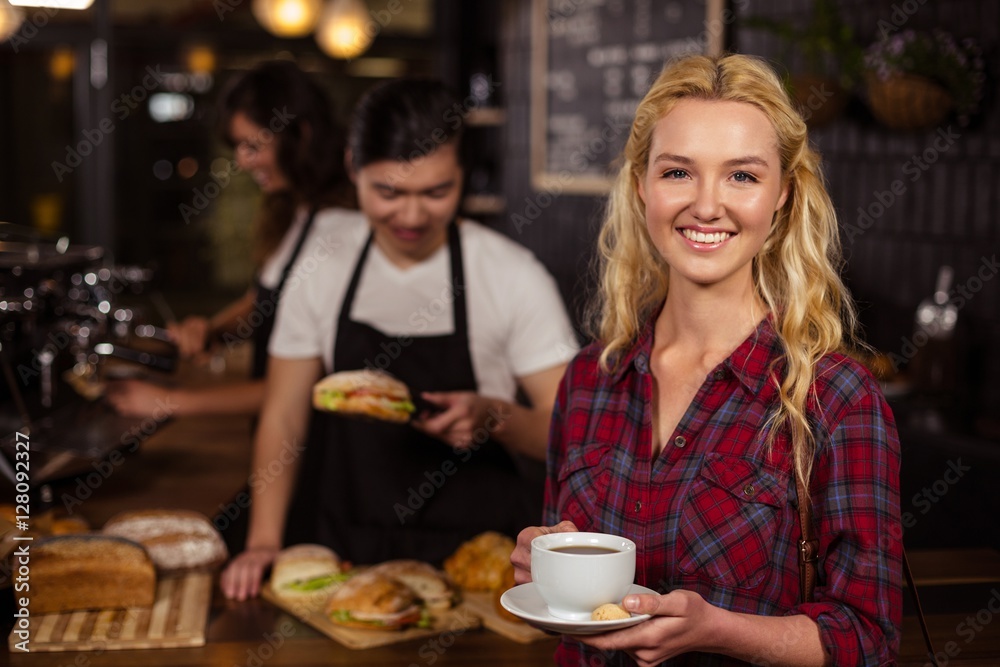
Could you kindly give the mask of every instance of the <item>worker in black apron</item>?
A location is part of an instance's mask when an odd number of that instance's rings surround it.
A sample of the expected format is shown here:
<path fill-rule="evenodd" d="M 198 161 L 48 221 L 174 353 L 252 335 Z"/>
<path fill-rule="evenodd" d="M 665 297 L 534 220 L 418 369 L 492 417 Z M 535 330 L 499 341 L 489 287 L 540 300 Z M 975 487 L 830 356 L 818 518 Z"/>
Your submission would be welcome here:
<path fill-rule="evenodd" d="M 459 157 L 461 136 L 458 99 L 439 82 L 400 80 L 376 86 L 359 101 L 351 124 L 348 154 L 362 215 L 345 218 L 345 236 L 336 263 L 323 263 L 285 303 L 271 349 L 267 397 L 254 447 L 250 532 L 243 551 L 235 556 L 220 577 L 220 587 L 228 599 L 246 599 L 259 593 L 267 569 L 283 546 L 306 542 L 326 543 L 344 559 L 361 564 L 409 557 L 439 564 L 463 542 L 489 529 L 513 535 L 540 518 L 541 479 L 528 480 L 522 470 L 544 459 L 549 414 L 564 367 L 575 350 L 575 336 L 553 280 L 534 260 L 471 221 L 456 222 L 464 178 Z M 312 387 L 325 373 L 364 369 L 388 349 L 394 350 L 388 371 L 409 386 L 412 394 L 444 409 L 441 414 L 399 425 L 311 411 Z M 379 289 L 391 290 L 384 261 L 404 270 L 430 260 L 440 275 L 422 278 L 436 283 L 450 277 L 452 321 L 428 332 L 390 314 L 365 320 L 367 307 L 388 304 L 359 299 L 379 299 Z M 471 352 L 467 276 L 479 295 L 494 297 L 479 281 L 503 281 L 530 274 L 530 287 L 518 284 L 520 298 L 494 303 L 500 310 L 476 311 L 477 345 L 505 358 L 492 366 Z M 483 265 L 463 267 L 463 250 L 483 258 Z M 524 392 L 531 406 L 515 404 L 514 384 Z M 489 410 L 501 410 L 502 426 Z M 534 365 L 519 376 L 514 369 Z M 535 310 L 517 308 L 530 301 Z"/>
<path fill-rule="evenodd" d="M 409 425 L 360 420 L 314 411 L 295 494 L 288 516 L 285 543 L 320 542 L 332 547 L 341 557 L 357 563 L 375 563 L 404 556 L 439 563 L 463 541 L 488 528 L 514 534 L 539 516 L 514 460 L 499 443 L 489 440 L 470 451 L 457 450 Z M 457 224 L 453 222 L 447 230 L 452 283 L 455 287 L 452 334 L 414 337 L 392 364 L 392 374 L 417 391 L 478 391 L 469 345 L 462 253 Z M 339 371 L 364 368 L 364 360 L 374 358 L 398 337 L 350 318 L 351 310 L 373 240 L 370 236 L 359 257 L 341 307 L 334 350 L 334 368 Z"/>

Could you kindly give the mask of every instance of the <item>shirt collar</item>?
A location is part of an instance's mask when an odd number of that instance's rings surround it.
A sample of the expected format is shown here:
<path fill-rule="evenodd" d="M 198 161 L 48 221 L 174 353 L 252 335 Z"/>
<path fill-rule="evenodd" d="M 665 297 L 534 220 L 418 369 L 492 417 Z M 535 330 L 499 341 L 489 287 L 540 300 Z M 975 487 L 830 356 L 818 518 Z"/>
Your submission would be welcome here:
<path fill-rule="evenodd" d="M 774 326 L 770 315 L 762 320 L 755 329 L 716 370 L 727 369 L 740 382 L 751 395 L 759 395 L 776 371 L 781 371 L 784 348 Z M 614 382 L 618 382 L 629 372 L 648 373 L 652 345 L 655 320 L 659 313 L 658 309 L 653 316 L 649 317 L 640 330 L 635 343 L 624 352 L 611 377 Z"/>

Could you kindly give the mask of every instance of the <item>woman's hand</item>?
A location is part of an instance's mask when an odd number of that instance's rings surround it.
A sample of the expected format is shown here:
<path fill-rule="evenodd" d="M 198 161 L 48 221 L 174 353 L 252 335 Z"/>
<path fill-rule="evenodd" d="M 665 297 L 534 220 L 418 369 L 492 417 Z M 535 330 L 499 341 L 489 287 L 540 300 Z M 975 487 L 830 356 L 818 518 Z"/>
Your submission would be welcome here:
<path fill-rule="evenodd" d="M 441 412 L 430 415 L 421 415 L 411 423 L 414 427 L 459 449 L 469 448 L 473 443 L 482 444 L 503 422 L 504 416 L 501 412 L 501 402 L 485 398 L 473 392 L 425 392 L 421 394 L 423 399 L 441 408 Z"/>
<path fill-rule="evenodd" d="M 137 380 L 121 380 L 108 383 L 106 394 L 106 400 L 117 413 L 130 417 L 152 417 L 160 421 L 174 415 L 178 406 L 172 397 L 172 390 L 150 383 Z"/>
<path fill-rule="evenodd" d="M 541 535 L 566 532 L 578 532 L 578 528 L 570 521 L 563 521 L 553 526 L 529 527 L 524 529 L 519 533 L 516 546 L 510 559 L 515 569 L 515 581 L 518 585 L 532 581 L 531 574 L 531 541 Z"/>
<path fill-rule="evenodd" d="M 622 630 L 596 635 L 575 637 L 580 641 L 603 651 L 626 651 L 641 667 L 654 666 L 673 656 L 692 651 L 718 652 L 721 647 L 712 643 L 725 620 L 724 616 L 729 613 L 708 603 L 697 593 L 684 590 L 676 590 L 664 595 L 627 595 L 623 601 L 623 606 L 632 613 L 653 615 L 650 620 Z"/>
<path fill-rule="evenodd" d="M 168 333 L 178 347 L 179 353 L 182 358 L 200 357 L 204 355 L 210 331 L 209 320 L 203 317 L 194 316 L 186 318 L 180 322 L 173 322 L 166 324 Z"/>
<path fill-rule="evenodd" d="M 222 591 L 226 598 L 242 601 L 257 596 L 260 590 L 264 571 L 274 560 L 279 550 L 277 547 L 256 547 L 250 548 L 236 556 L 227 566 L 221 576 L 220 584 Z"/>

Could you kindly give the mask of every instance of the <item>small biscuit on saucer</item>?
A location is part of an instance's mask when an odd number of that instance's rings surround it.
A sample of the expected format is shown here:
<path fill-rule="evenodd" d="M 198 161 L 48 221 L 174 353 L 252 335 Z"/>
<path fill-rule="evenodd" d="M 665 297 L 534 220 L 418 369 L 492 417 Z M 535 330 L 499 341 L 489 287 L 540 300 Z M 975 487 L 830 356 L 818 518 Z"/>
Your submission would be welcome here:
<path fill-rule="evenodd" d="M 631 614 L 620 605 L 613 603 L 608 603 L 600 606 L 592 612 L 592 621 L 619 620 L 631 618 Z"/>

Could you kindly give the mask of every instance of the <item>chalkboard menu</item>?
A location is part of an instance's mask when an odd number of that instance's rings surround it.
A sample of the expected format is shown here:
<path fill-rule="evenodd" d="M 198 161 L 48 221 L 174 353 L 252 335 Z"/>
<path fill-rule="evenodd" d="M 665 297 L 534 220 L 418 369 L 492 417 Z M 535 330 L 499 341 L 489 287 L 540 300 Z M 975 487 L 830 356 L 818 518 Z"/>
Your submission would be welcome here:
<path fill-rule="evenodd" d="M 667 59 L 692 53 L 717 53 L 722 41 L 722 0 L 535 0 L 532 48 L 532 179 L 535 189 L 585 193 L 604 193 L 610 188 L 616 161 L 625 144 L 636 107 Z"/>

